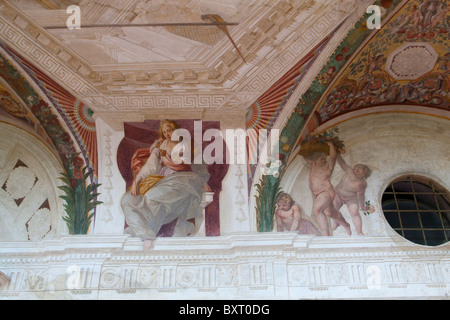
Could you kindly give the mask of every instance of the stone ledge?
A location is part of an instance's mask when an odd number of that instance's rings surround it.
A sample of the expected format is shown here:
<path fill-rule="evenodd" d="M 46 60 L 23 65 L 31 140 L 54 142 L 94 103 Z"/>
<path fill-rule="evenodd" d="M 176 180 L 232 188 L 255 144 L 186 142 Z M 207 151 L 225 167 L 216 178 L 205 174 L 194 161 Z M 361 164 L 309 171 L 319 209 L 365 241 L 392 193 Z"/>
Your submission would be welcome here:
<path fill-rule="evenodd" d="M 383 250 L 389 248 L 394 250 L 406 251 L 431 252 L 435 253 L 442 252 L 447 252 L 450 247 L 450 243 L 436 247 L 427 247 L 414 244 L 406 240 L 401 240 L 387 236 L 341 236 L 325 237 L 309 235 L 300 235 L 296 233 L 285 232 L 281 233 L 273 232 L 266 233 L 236 233 L 215 237 L 204 237 L 196 236 L 190 237 L 158 238 L 155 243 L 155 248 L 150 252 L 183 252 L 205 250 L 225 250 L 258 248 L 262 250 L 267 249 L 275 249 L 298 250 L 302 252 L 320 249 L 358 250 L 377 249 Z M 109 235 L 86 235 L 62 236 L 37 242 L 0 242 L 0 255 L 20 255 L 65 252 L 84 250 L 91 252 L 126 253 L 142 251 L 142 241 L 125 234 L 113 234 Z"/>
<path fill-rule="evenodd" d="M 320 237 L 300 235 L 293 233 L 236 233 L 217 237 L 158 238 L 153 250 L 146 253 L 142 251 L 142 240 L 123 235 L 63 236 L 57 239 L 34 242 L 0 242 L 0 269 L 9 281 L 0 288 L 0 299 L 191 299 L 362 299 L 398 298 L 447 299 L 450 283 L 450 267 L 449 244 L 431 249 L 405 242 L 394 241 L 389 237 Z"/>

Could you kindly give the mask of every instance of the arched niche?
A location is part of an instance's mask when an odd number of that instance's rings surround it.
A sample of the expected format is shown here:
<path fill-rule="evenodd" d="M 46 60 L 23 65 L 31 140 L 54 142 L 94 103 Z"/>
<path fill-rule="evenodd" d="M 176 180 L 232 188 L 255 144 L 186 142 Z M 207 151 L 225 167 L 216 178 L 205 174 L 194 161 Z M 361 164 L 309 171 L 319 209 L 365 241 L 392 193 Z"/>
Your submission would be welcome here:
<path fill-rule="evenodd" d="M 58 178 L 64 170 L 62 165 L 49 148 L 33 135 L 17 126 L 4 122 L 0 122 L 0 241 L 38 241 L 51 238 L 63 234 L 67 234 L 67 229 L 63 220 L 64 210 L 62 200 L 58 198 L 61 193 L 57 186 L 61 184 Z"/>
<path fill-rule="evenodd" d="M 132 156 L 137 150 L 148 148 L 158 137 L 160 120 L 146 120 L 142 122 L 124 122 L 124 129 L 125 136 L 119 144 L 117 152 L 117 162 L 119 170 L 126 183 L 126 189 L 130 187 L 133 181 L 133 176 L 130 165 Z M 215 163 L 207 165 L 207 169 L 210 176 L 208 181 L 208 185 L 211 189 L 212 200 L 205 209 L 205 236 L 220 236 L 220 208 L 219 201 L 223 186 L 222 182 L 228 171 L 229 167 L 225 160 L 223 164 L 217 164 Z M 170 119 L 177 122 L 181 128 L 186 129 L 190 134 L 193 139 L 200 138 L 203 150 L 212 142 L 203 140 L 203 136 L 206 131 L 210 129 L 217 130 L 221 129 L 219 121 L 201 121 L 200 137 L 196 137 L 195 120 L 189 119 Z M 173 235 L 174 221 L 163 226 L 158 236 L 167 237 Z M 224 143 L 223 150 L 224 154 L 222 159 L 226 159 L 227 148 Z M 124 194 L 127 191 L 123 190 Z"/>
<path fill-rule="evenodd" d="M 381 201 L 383 193 L 390 182 L 400 176 L 407 174 L 415 174 L 425 176 L 437 182 L 448 190 L 450 178 L 448 148 L 450 141 L 449 119 L 440 114 L 409 113 L 405 110 L 394 112 L 388 112 L 386 108 L 383 112 L 367 114 L 356 113 L 353 118 L 348 116 L 335 121 L 330 125 L 319 128 L 318 133 L 336 126 L 339 128 L 339 138 L 345 142 L 344 160 L 351 166 L 361 163 L 369 166 L 372 170 L 372 174 L 367 180 L 367 188 L 364 197 L 375 207 L 375 212 L 366 215 L 361 212 L 363 223 L 363 232 L 369 236 L 390 236 L 395 240 L 399 237 L 391 230 L 382 212 Z M 301 156 L 292 156 L 280 183 L 282 190 L 290 194 L 303 210 L 305 217 L 315 220 L 311 213 L 313 200 L 309 185 L 309 166 Z M 335 186 L 338 184 L 344 172 L 337 163 L 330 182 Z M 341 212 L 348 222 L 352 224 L 347 208 L 343 205 Z M 340 227 L 332 235 L 347 236 L 345 230 Z M 352 235 L 356 234 L 352 225 Z"/>

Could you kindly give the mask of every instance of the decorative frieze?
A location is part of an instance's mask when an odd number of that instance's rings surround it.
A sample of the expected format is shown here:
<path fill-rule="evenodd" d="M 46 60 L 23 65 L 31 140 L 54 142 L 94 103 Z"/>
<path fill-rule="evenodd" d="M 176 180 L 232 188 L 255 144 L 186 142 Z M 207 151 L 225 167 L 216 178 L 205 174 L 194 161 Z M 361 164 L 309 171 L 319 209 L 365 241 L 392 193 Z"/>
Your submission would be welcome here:
<path fill-rule="evenodd" d="M 0 267 L 6 279 L 0 297 L 4 299 L 21 298 L 57 299 L 72 298 L 95 299 L 151 297 L 157 299 L 162 297 L 171 299 L 200 298 L 248 299 L 271 298 L 295 299 L 300 298 L 387 298 L 402 295 L 416 298 L 445 297 L 450 275 L 450 260 L 448 246 L 429 248 L 413 245 L 409 242 L 395 243 L 388 237 L 368 237 L 359 242 L 354 242 L 352 238 L 300 236 L 294 233 L 268 233 L 264 234 L 238 234 L 212 238 L 159 238 L 153 251 L 143 253 L 141 241 L 123 235 L 106 236 L 66 237 L 33 243 L 17 252 L 15 243 L 0 243 Z"/>

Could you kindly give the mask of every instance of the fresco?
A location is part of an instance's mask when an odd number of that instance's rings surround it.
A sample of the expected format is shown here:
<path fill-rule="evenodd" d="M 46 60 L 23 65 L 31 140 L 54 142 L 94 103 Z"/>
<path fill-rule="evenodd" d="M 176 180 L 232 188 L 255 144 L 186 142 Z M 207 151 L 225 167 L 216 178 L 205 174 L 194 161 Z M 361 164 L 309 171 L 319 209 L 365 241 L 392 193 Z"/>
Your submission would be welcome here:
<path fill-rule="evenodd" d="M 52 107 L 45 103 L 18 71 L 16 70 L 8 60 L 1 56 L 0 63 L 0 74 L 16 92 L 26 104 L 30 114 L 35 118 L 38 123 L 38 130 L 44 130 L 46 135 L 50 138 L 46 141 L 52 145 L 53 145 L 63 163 L 66 164 L 68 155 L 76 153 L 73 143 L 69 134 L 65 131 Z"/>
<path fill-rule="evenodd" d="M 277 209 L 275 213 L 276 224 L 277 232 L 289 231 L 292 232 L 297 232 L 300 234 L 308 234 L 321 235 L 320 231 L 316 227 L 312 222 L 307 220 L 302 217 L 302 211 L 299 205 L 295 203 L 295 201 L 292 196 L 286 193 L 282 193 L 277 199 Z"/>
<path fill-rule="evenodd" d="M 60 178 L 64 184 L 58 187 L 64 192 L 61 197 L 65 202 L 65 215 L 63 219 L 67 224 L 70 234 L 87 234 L 92 220 L 95 214 L 96 205 L 101 203 L 97 201 L 98 194 L 95 189 L 100 185 L 96 183 L 97 165 L 97 142 L 95 124 L 91 110 L 50 78 L 38 70 L 30 63 L 8 47 L 2 45 L 3 50 L 20 66 L 22 71 L 18 71 L 6 57 L 0 57 L 0 75 L 15 91 L 22 103 L 13 103 L 5 93 L 3 102 L 0 106 L 8 113 L 20 119 L 24 119 L 35 127 L 37 134 L 43 138 L 59 158 L 64 168 Z M 42 91 L 37 92 L 21 72 L 25 72 L 35 81 L 34 85 Z"/>
<path fill-rule="evenodd" d="M 66 167 L 70 166 L 70 158 L 76 153 L 76 149 L 80 150 L 82 158 L 93 172 L 92 178 L 95 182 L 98 167 L 97 158 L 97 141 L 95 123 L 92 112 L 89 108 L 54 81 L 40 71 L 29 62 L 10 48 L 0 43 L 2 47 L 23 69 L 35 81 L 35 85 L 41 89 L 51 103 L 50 105 L 41 97 L 25 79 L 4 56 L 0 57 L 0 76 L 13 88 L 29 110 L 29 113 L 35 120 L 39 136 L 48 136 L 48 143 L 54 146 L 62 162 Z"/>
<path fill-rule="evenodd" d="M 26 125 L 30 126 L 34 129 L 37 129 L 37 121 L 27 108 L 19 101 L 18 101 L 6 87 L 0 84 L 0 108 L 9 114 L 23 121 Z"/>
<path fill-rule="evenodd" d="M 373 31 L 367 28 L 367 15 L 362 17 L 330 57 L 311 85 L 300 98 L 284 127 L 281 133 L 278 157 L 282 163 L 279 172 L 273 175 L 262 176 L 260 181 L 254 181 L 256 203 L 255 207 L 258 232 L 268 232 L 274 230 L 276 199 L 284 191 L 280 189 L 280 183 L 293 160 L 297 157 L 308 137 L 318 134 L 317 129 L 328 121 L 348 112 L 376 106 L 389 106 L 393 105 L 418 106 L 447 110 L 449 106 L 448 93 L 449 59 L 448 46 L 449 20 L 447 1 L 429 0 L 427 1 L 379 1 L 374 4 L 382 7 L 382 29 Z M 336 200 L 332 207 L 329 201 L 325 201 L 327 211 L 345 207 L 352 212 L 352 222 L 358 234 L 362 234 L 357 215 L 371 213 L 374 209 L 370 202 L 364 199 L 359 200 L 346 200 L 340 194 L 340 201 Z M 348 173 L 348 177 L 343 177 L 339 187 L 333 186 L 339 190 L 345 190 L 346 180 L 358 178 L 358 171 L 362 171 L 359 178 L 365 180 L 370 171 L 361 166 L 357 166 L 339 160 L 339 155 L 327 166 L 332 167 L 337 164 Z M 329 163 L 330 153 L 325 157 L 320 160 Z M 325 223 L 321 233 L 327 234 Z M 336 218 L 334 224 L 329 231 L 336 227 Z M 360 180 L 358 184 L 365 185 L 364 181 Z M 334 212 L 339 220 L 338 213 Z M 319 220 L 322 215 L 318 214 Z"/>
<path fill-rule="evenodd" d="M 298 175 L 296 181 L 291 190 L 292 194 L 288 194 L 280 190 L 281 194 L 277 196 L 275 218 L 277 232 L 294 231 L 300 234 L 306 234 L 324 236 L 332 236 L 339 227 L 349 236 L 353 235 L 364 236 L 362 215 L 369 215 L 375 212 L 375 208 L 366 197 L 366 190 L 368 186 L 367 178 L 372 174 L 372 169 L 367 165 L 360 163 L 350 164 L 344 158 L 346 151 L 345 144 L 338 136 L 339 129 L 335 127 L 322 133 L 308 136 L 303 140 L 298 156 L 304 160 L 299 173 L 291 172 L 290 174 Z M 344 208 L 346 213 L 344 218 L 343 212 Z M 334 170 L 339 166 L 341 170 Z M 298 188 L 310 190 L 298 190 Z"/>
<path fill-rule="evenodd" d="M 175 144 L 172 140 L 172 135 L 178 129 L 185 129 L 194 138 L 194 120 L 180 119 L 168 119 L 163 121 L 155 120 L 148 120 L 138 123 L 125 123 L 125 136 L 118 148 L 117 162 L 121 173 L 126 182 L 127 189 L 122 200 L 122 208 L 126 219 L 125 232 L 129 233 L 136 237 L 153 240 L 157 237 L 169 237 L 182 235 L 186 236 L 190 233 L 189 229 L 194 220 L 201 211 L 199 205 L 204 191 L 214 192 L 213 202 L 206 207 L 205 220 L 206 236 L 215 236 L 220 235 L 220 224 L 219 197 L 222 187 L 222 181 L 228 169 L 228 164 L 197 164 L 189 159 L 194 153 L 203 151 L 209 145 L 204 140 L 202 146 L 182 140 Z M 209 129 L 221 129 L 218 121 L 202 121 L 202 134 Z M 150 223 L 142 223 L 142 219 L 146 220 Z M 174 155 L 182 158 L 174 158 Z"/>
<path fill-rule="evenodd" d="M 315 114 L 318 123 L 323 123 L 346 112 L 368 107 L 393 104 L 420 105 L 448 109 L 449 101 L 447 96 L 450 70 L 450 55 L 448 51 L 448 34 L 450 30 L 447 1 L 411 1 L 398 13 L 391 20 L 360 52 L 342 74 L 333 86 L 331 91 L 321 104 Z M 418 72 L 429 63 L 431 71 L 422 74 Z"/>
<path fill-rule="evenodd" d="M 335 29 L 317 45 L 285 74 L 260 97 L 248 107 L 246 115 L 246 126 L 247 130 L 255 129 L 257 133 L 260 130 L 271 130 L 280 114 L 291 96 L 307 73 L 309 69 L 322 51 L 328 44 L 334 33 L 340 26 Z M 251 186 L 256 167 L 255 165 L 249 165 L 247 169 L 249 178 L 249 189 Z M 251 150 L 256 146 L 248 145 Z"/>
<path fill-rule="evenodd" d="M 299 155 L 303 157 L 310 167 L 309 182 L 309 187 L 313 196 L 313 205 L 312 210 L 313 215 L 317 220 L 322 235 L 329 235 L 340 226 L 344 228 L 348 235 L 352 235 L 350 225 L 343 216 L 340 210 L 344 205 L 348 210 L 351 217 L 351 221 L 358 235 L 363 236 L 361 213 L 373 213 L 374 207 L 370 205 L 370 201 L 366 201 L 365 193 L 367 187 L 367 183 L 366 179 L 371 175 L 372 171 L 367 165 L 359 163 L 352 166 L 347 163 L 342 156 L 346 151 L 344 142 L 338 136 L 339 129 L 335 127 L 323 133 L 307 136 L 302 143 Z M 336 165 L 340 166 L 343 172 L 338 181 L 334 186 L 331 182 L 331 177 Z M 328 218 L 333 221 L 332 229 L 329 223 Z"/>

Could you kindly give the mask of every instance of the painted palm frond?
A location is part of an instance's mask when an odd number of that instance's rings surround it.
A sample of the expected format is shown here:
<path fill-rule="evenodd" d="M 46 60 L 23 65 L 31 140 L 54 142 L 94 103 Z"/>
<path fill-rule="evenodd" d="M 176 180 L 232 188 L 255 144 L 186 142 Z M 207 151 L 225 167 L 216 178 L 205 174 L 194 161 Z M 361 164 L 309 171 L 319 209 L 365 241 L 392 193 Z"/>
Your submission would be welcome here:
<path fill-rule="evenodd" d="M 96 191 L 101 184 L 87 182 L 91 174 L 91 172 L 87 166 L 81 168 L 83 162 L 76 154 L 72 159 L 73 166 L 68 169 L 68 173 L 63 172 L 59 178 L 64 184 L 58 187 L 64 194 L 59 197 L 65 201 L 64 206 L 66 214 L 63 218 L 67 225 L 68 226 L 69 234 L 87 234 L 94 215 L 95 209 L 97 205 L 102 204 L 102 202 L 96 200 L 99 194 Z"/>
<path fill-rule="evenodd" d="M 259 232 L 272 232 L 274 225 L 274 219 L 276 207 L 276 201 L 279 195 L 283 192 L 279 186 L 279 180 L 271 176 L 264 176 L 256 186 L 256 190 L 257 194 L 255 195 L 256 201 L 256 206 L 257 228 Z"/>

